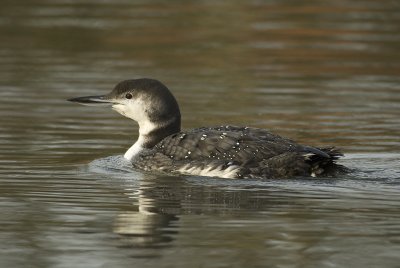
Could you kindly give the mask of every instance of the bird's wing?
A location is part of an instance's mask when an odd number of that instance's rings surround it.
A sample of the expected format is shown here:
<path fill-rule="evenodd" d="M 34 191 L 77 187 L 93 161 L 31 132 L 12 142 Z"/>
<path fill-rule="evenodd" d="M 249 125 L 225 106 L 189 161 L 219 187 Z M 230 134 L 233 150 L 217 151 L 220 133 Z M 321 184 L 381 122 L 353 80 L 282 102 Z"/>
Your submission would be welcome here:
<path fill-rule="evenodd" d="M 196 129 L 186 132 L 181 132 L 168 137 L 155 146 L 156 151 L 160 152 L 174 160 L 200 160 L 209 159 L 233 161 L 237 162 L 241 165 L 245 164 L 253 160 L 260 160 L 270 158 L 285 152 L 301 150 L 302 146 L 292 141 L 273 134 L 265 130 L 260 129 L 230 126 L 222 126 L 224 127 L 202 128 Z"/>

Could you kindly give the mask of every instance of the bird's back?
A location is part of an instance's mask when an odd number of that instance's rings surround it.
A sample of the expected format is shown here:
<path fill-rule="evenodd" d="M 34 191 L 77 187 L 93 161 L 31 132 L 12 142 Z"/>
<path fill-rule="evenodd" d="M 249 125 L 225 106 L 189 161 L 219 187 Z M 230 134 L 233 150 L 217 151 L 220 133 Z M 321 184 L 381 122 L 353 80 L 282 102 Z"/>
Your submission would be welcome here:
<path fill-rule="evenodd" d="M 133 162 L 134 166 L 144 170 L 172 172 L 186 174 L 232 178 L 281 178 L 299 176 L 316 176 L 326 174 L 336 168 L 335 160 L 342 155 L 333 148 L 320 149 L 298 144 L 293 141 L 271 133 L 264 129 L 230 126 L 220 126 L 222 127 L 200 128 L 176 133 L 165 138 L 152 149 L 142 153 Z"/>

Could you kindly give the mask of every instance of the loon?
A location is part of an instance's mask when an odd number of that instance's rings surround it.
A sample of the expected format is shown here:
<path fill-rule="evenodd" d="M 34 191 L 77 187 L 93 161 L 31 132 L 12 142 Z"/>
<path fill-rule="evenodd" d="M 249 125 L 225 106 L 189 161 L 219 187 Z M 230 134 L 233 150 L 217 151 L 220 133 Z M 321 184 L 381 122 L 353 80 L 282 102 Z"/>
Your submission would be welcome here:
<path fill-rule="evenodd" d="M 107 105 L 124 116 L 136 121 L 139 126 L 139 137 L 123 156 L 132 163 L 133 167 L 145 171 L 227 178 L 252 178 L 257 179 L 328 176 L 339 170 L 341 166 L 335 163 L 342 155 L 335 147 L 319 148 L 299 144 L 291 140 L 274 134 L 264 129 L 234 126 L 203 127 L 185 131 L 181 131 L 181 114 L 177 101 L 168 88 L 157 80 L 145 78 L 122 81 L 107 95 L 79 97 L 67 100 L 85 105 Z"/>

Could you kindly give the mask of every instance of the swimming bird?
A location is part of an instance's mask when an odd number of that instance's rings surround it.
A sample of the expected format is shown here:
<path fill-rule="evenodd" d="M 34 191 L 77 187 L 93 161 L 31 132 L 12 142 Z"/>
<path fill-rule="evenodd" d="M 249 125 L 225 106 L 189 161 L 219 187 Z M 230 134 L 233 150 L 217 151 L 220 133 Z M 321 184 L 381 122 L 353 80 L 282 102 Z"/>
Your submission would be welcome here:
<path fill-rule="evenodd" d="M 136 121 L 139 126 L 139 136 L 137 140 L 124 154 L 124 158 L 132 162 L 133 167 L 146 171 L 153 171 L 182 174 L 228 178 L 255 178 L 259 179 L 276 178 L 285 178 L 309 176 L 315 177 L 331 174 L 342 167 L 335 162 L 342 155 L 336 148 L 318 148 L 299 144 L 291 140 L 272 133 L 264 129 L 226 125 L 214 127 L 204 127 L 181 131 L 181 115 L 178 103 L 168 88 L 158 80 L 144 78 L 121 81 L 109 94 L 97 96 L 88 96 L 69 99 L 71 101 L 86 105 L 109 105 L 116 111 L 124 116 Z"/>

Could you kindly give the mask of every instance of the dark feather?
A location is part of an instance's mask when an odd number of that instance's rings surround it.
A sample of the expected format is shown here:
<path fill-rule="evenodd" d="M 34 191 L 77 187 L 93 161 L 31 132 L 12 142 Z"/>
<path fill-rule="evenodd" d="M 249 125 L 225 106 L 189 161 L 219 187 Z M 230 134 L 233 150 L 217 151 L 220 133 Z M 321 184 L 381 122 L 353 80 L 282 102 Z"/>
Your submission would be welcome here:
<path fill-rule="evenodd" d="M 285 178 L 298 176 L 327 175 L 338 166 L 335 162 L 342 154 L 334 148 L 317 148 L 300 145 L 289 139 L 271 133 L 264 129 L 230 126 L 220 126 L 222 127 L 200 128 L 174 134 L 167 137 L 146 153 L 141 156 L 139 160 L 134 162 L 135 166 L 152 170 L 161 170 L 173 172 L 186 165 L 205 169 L 206 167 L 225 169 L 233 165 L 238 166 L 237 178 Z"/>

